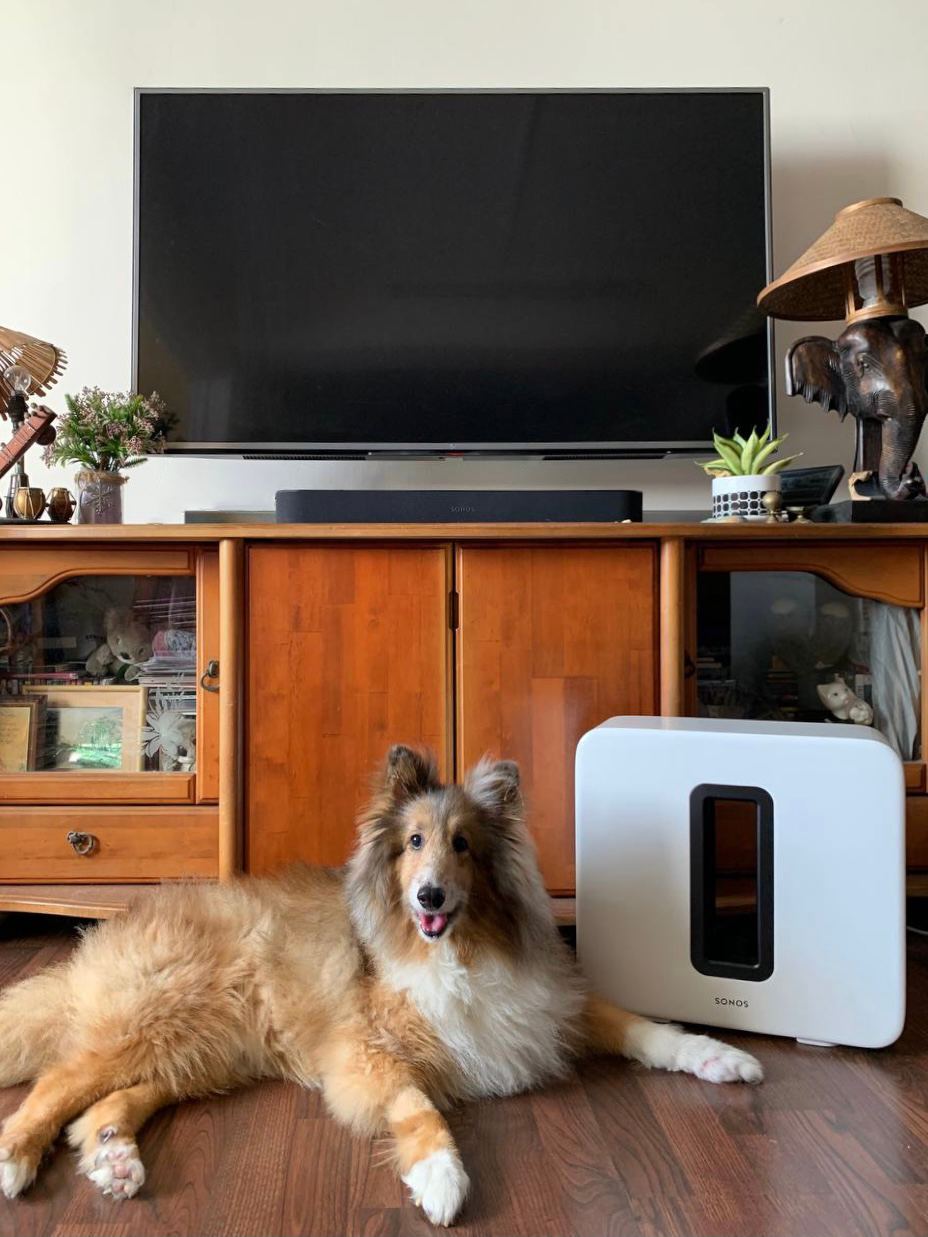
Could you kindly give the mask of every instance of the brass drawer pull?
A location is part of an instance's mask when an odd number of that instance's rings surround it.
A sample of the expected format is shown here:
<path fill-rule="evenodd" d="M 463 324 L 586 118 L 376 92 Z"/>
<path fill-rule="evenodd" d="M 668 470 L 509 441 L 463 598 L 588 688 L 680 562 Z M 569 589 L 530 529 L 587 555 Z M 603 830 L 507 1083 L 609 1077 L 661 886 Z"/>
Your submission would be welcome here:
<path fill-rule="evenodd" d="M 67 840 L 77 855 L 90 856 L 97 848 L 97 840 L 93 835 L 82 832 L 72 831 L 67 834 Z"/>
<path fill-rule="evenodd" d="M 206 683 L 207 678 L 219 679 L 219 661 L 215 659 L 210 659 L 206 668 L 200 679 L 200 686 L 206 691 L 218 693 L 220 689 L 218 684 L 214 685 Z"/>

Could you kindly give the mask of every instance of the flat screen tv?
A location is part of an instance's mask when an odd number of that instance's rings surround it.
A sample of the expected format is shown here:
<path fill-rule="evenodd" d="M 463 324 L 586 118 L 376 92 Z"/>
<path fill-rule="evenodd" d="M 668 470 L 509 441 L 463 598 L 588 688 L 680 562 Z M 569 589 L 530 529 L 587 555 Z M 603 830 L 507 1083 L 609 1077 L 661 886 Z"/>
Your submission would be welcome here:
<path fill-rule="evenodd" d="M 176 418 L 171 449 L 203 452 L 337 454 L 384 452 L 642 456 L 704 449 L 712 431 L 766 424 L 772 415 L 769 326 L 754 310 L 756 294 L 770 278 L 768 95 L 760 89 L 401 92 L 138 91 L 136 125 L 134 379 L 137 390 L 159 392 Z"/>

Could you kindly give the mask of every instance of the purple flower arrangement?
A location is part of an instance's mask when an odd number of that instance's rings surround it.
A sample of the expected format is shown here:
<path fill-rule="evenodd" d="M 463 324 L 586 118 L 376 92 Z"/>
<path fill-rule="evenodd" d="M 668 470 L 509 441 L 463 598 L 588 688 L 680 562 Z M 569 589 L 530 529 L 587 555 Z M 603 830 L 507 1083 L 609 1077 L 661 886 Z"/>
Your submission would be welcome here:
<path fill-rule="evenodd" d="M 78 395 L 65 395 L 68 411 L 56 420 L 56 440 L 44 449 L 45 464 L 75 464 L 94 472 L 114 473 L 140 465 L 148 455 L 162 452 L 173 420 L 166 414 L 163 402 L 156 392 L 147 396 L 129 392 L 106 393 L 96 387 L 85 387 Z"/>

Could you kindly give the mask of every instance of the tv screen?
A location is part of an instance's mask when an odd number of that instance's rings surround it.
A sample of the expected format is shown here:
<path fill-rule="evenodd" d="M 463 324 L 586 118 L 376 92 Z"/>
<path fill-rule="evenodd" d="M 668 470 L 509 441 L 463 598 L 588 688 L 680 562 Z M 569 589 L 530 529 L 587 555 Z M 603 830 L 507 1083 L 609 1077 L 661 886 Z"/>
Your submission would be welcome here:
<path fill-rule="evenodd" d="M 771 410 L 768 324 L 754 310 L 756 294 L 770 278 L 767 91 L 749 90 L 542 92 L 137 92 L 134 385 L 161 394 L 176 419 L 174 450 L 262 452 L 475 451 L 556 454 L 651 454 L 706 447 L 712 431 L 766 424 Z"/>

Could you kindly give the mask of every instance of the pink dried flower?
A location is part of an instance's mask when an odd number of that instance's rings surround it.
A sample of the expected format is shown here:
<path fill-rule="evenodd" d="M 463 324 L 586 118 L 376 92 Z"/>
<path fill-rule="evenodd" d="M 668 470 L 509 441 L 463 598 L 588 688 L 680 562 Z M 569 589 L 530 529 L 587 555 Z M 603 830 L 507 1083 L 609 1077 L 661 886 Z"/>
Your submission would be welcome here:
<path fill-rule="evenodd" d="M 167 434 L 174 420 L 166 413 L 163 401 L 154 393 L 148 397 L 129 392 L 104 393 L 99 387 L 85 387 L 76 396 L 66 395 L 68 410 L 56 422 L 57 436 L 55 442 L 45 449 L 43 457 L 47 464 L 73 463 L 97 471 L 116 471 L 142 463 L 147 455 L 163 451 Z"/>

